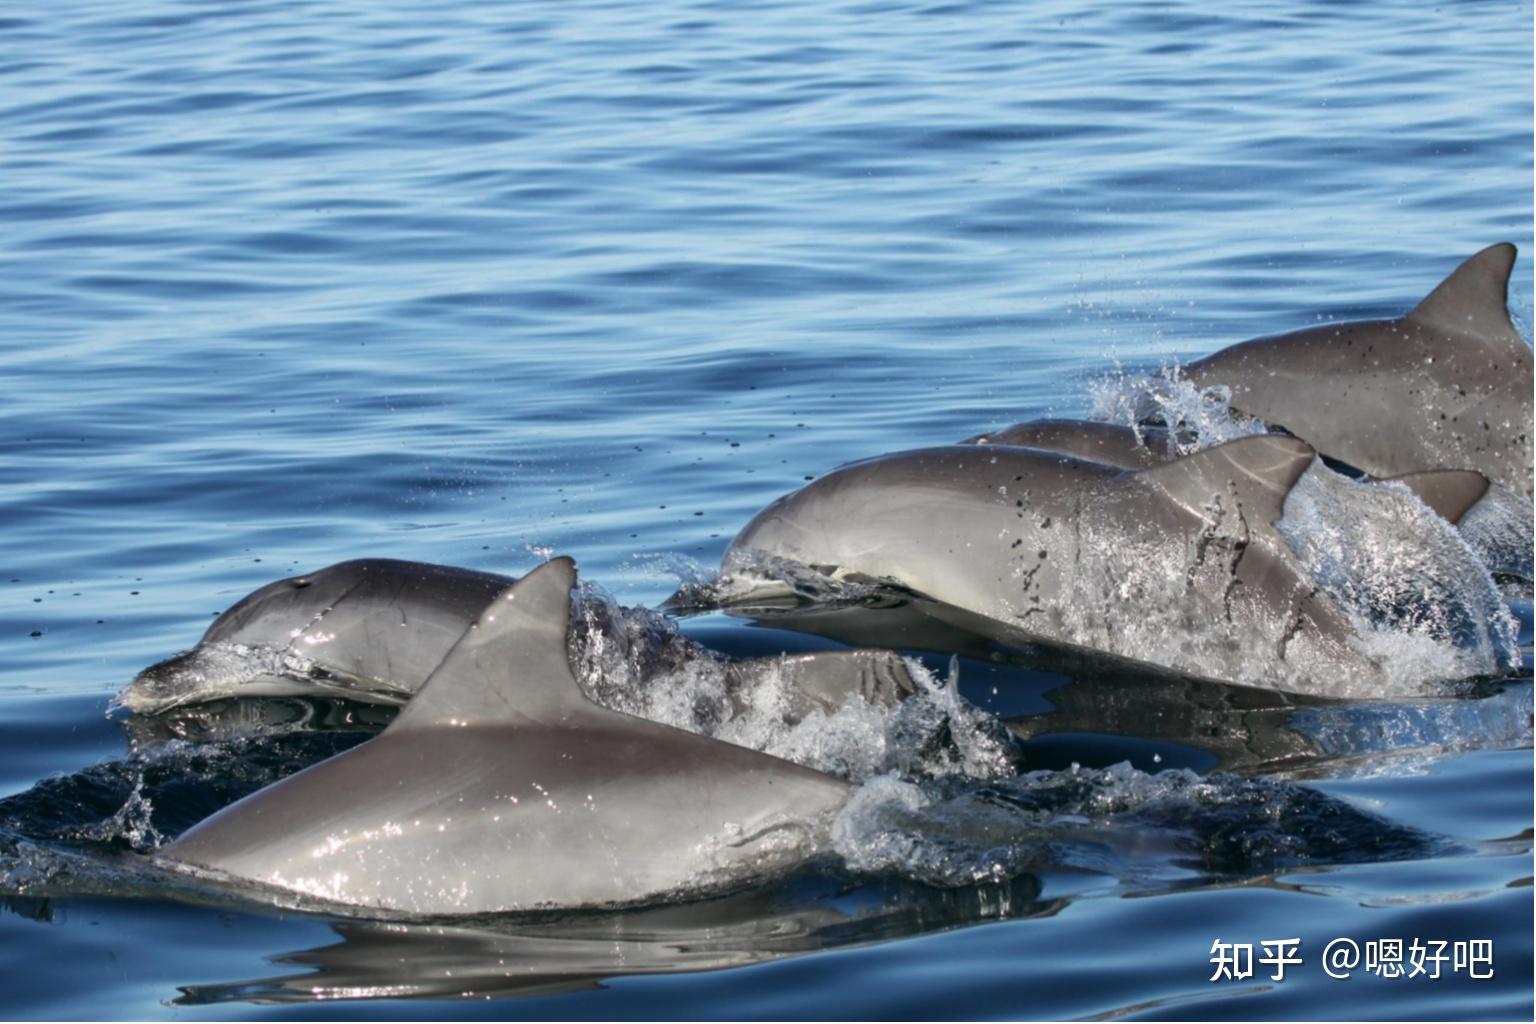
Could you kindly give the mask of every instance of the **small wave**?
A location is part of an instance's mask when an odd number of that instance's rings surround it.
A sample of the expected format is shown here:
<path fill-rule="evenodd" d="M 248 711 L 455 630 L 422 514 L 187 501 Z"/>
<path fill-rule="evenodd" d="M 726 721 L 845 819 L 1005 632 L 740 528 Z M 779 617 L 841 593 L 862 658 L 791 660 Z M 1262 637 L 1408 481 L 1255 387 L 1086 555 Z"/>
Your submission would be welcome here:
<path fill-rule="evenodd" d="M 1120 371 L 1089 383 L 1092 419 L 1130 428 L 1140 434 L 1149 425 L 1171 428 L 1166 432 L 1167 457 L 1182 456 L 1239 438 L 1267 432 L 1268 428 L 1262 421 L 1236 412 L 1230 407 L 1231 390 L 1223 385 L 1201 388 L 1183 377 L 1177 362 L 1150 373 Z"/>
<path fill-rule="evenodd" d="M 1133 888 L 1164 885 L 1195 874 L 1210 877 L 1263 874 L 1304 864 L 1411 858 L 1435 848 L 1436 840 L 1308 788 L 1277 780 L 1226 775 L 1202 776 L 1182 768 L 1149 774 L 1123 763 L 1104 769 L 1033 772 L 995 783 L 915 782 L 888 775 L 870 780 L 855 794 L 833 824 L 833 847 L 853 870 L 870 873 L 896 873 L 942 887 L 1001 881 L 1032 870 L 1067 868 L 1108 874 Z"/>
<path fill-rule="evenodd" d="M 316 669 L 315 662 L 290 648 L 278 649 L 265 646 L 215 641 L 201 644 L 195 649 L 172 657 L 144 671 L 113 698 L 108 710 L 164 711 L 189 702 L 199 702 L 240 695 L 248 690 L 252 679 L 267 676 L 300 680 L 310 678 Z"/>
<path fill-rule="evenodd" d="M 1513 595 L 1528 598 L 1532 593 L 1533 569 L 1533 535 L 1536 531 L 1532 502 L 1496 484 L 1489 487 L 1488 493 L 1463 516 L 1457 525 L 1458 532 L 1483 562 L 1510 577 L 1505 586 Z"/>
<path fill-rule="evenodd" d="M 172 739 L 137 749 L 124 758 L 103 762 L 72 774 L 43 779 L 28 790 L 0 801 L 0 835 L 8 834 L 36 842 L 72 844 L 104 850 L 147 851 L 239 798 L 367 738 L 366 732 L 312 732 L 286 731 L 221 738 L 210 743 Z"/>
<path fill-rule="evenodd" d="M 919 662 L 905 658 L 902 663 L 917 688 L 902 701 L 872 702 L 854 691 L 833 707 L 809 705 L 798 687 L 790 655 L 747 663 L 729 661 L 686 639 L 671 619 L 651 610 L 620 607 L 597 588 L 584 585 L 570 654 L 581 684 L 592 699 L 612 709 L 759 751 L 856 782 L 890 770 L 916 776 L 963 774 L 990 778 L 1016 770 L 1016 744 L 996 719 L 969 704 L 959 693 L 957 667 L 946 682 L 937 679 Z M 672 655 L 657 659 L 658 650 Z"/>
<path fill-rule="evenodd" d="M 1451 753 L 1469 750 L 1530 747 L 1533 733 L 1533 692 L 1529 680 L 1496 684 L 1493 692 L 1465 699 L 1403 700 L 1319 705 L 1295 708 L 1288 717 L 1288 727 L 1306 738 L 1317 753 L 1298 771 L 1313 774 L 1326 764 L 1328 778 L 1357 777 L 1387 773 L 1402 774 L 1409 764 L 1423 765 Z"/>
<path fill-rule="evenodd" d="M 693 611 L 729 606 L 737 610 L 759 607 L 774 608 L 812 605 L 822 607 L 851 606 L 877 606 L 904 601 L 908 594 L 899 582 L 842 574 L 833 567 L 806 566 L 794 560 L 751 549 L 733 549 L 728 551 L 720 571 L 713 579 L 697 578 L 686 580 L 669 604 L 670 610 Z"/>

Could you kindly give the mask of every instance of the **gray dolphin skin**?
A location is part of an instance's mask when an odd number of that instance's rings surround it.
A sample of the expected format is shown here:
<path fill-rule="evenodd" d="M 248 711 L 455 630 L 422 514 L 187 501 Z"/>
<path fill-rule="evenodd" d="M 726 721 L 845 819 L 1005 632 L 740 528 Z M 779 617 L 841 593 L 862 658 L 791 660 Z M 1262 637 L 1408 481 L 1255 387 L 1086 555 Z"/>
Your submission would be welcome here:
<path fill-rule="evenodd" d="M 161 662 L 141 672 L 117 697 L 118 703 L 136 713 L 158 713 L 183 704 L 234 696 L 329 696 L 374 703 L 399 704 L 409 699 L 457 641 L 488 601 L 514 581 L 509 577 L 466 569 L 387 559 L 359 559 L 267 584 L 243 598 L 214 621 L 194 649 Z"/>
<path fill-rule="evenodd" d="M 512 577 L 447 566 L 386 559 L 351 560 L 266 585 L 237 602 L 211 625 L 196 648 L 144 669 L 117 697 L 117 703 L 138 715 L 158 715 L 182 707 L 233 697 L 322 697 L 385 705 L 403 705 L 417 692 L 491 598 L 516 582 Z M 814 710 L 837 711 L 851 694 L 877 706 L 894 704 L 916 690 L 902 660 L 891 651 L 826 651 L 726 663 L 726 689 L 737 709 L 750 702 L 750 693 L 770 674 L 785 687 L 791 722 Z M 665 674 L 693 660 L 714 656 L 679 633 L 659 637 L 640 668 L 642 677 Z"/>
<path fill-rule="evenodd" d="M 966 439 L 960 444 L 999 445 L 1035 448 L 1125 469 L 1145 469 L 1170 460 L 1175 454 L 1169 448 L 1169 430 L 1154 426 L 1133 428 L 1105 422 L 1049 418 L 1028 421 Z"/>
<path fill-rule="evenodd" d="M 1400 482 L 1445 520 L 1459 527 L 1463 537 L 1495 576 L 1528 582 L 1532 580 L 1532 546 L 1536 523 L 1531 504 L 1472 470 L 1429 470 L 1390 477 L 1380 482 Z M 1103 422 L 1040 418 L 968 439 L 963 444 L 1024 446 L 1042 449 L 1130 470 L 1145 469 L 1178 457 L 1168 430 L 1153 426 L 1131 427 Z"/>
<path fill-rule="evenodd" d="M 668 895 L 704 893 L 791 868 L 817 849 L 823 819 L 843 804 L 850 788 L 838 779 L 750 750 L 604 709 L 585 698 L 566 655 L 575 563 L 559 557 L 493 598 L 394 722 L 379 736 L 250 795 L 198 824 L 156 855 L 166 864 L 342 906 L 412 915 L 454 915 L 644 903 Z"/>
<path fill-rule="evenodd" d="M 742 607 L 772 596 L 776 584 L 752 569 L 774 559 L 789 560 L 831 577 L 889 584 L 951 609 L 1005 642 L 1044 640 L 1163 665 L 1189 675 L 1310 692 L 1331 692 L 1341 675 L 1362 686 L 1383 683 L 1380 664 L 1362 649 L 1354 622 L 1319 589 L 1272 524 L 1282 516 L 1285 495 L 1316 458 L 1313 448 L 1293 437 L 1263 435 L 1236 440 L 1150 469 L 1130 471 L 1035 449 L 1006 446 L 959 445 L 896 453 L 844 466 L 767 506 L 734 539 L 726 555 L 725 603 Z"/>
<path fill-rule="evenodd" d="M 1182 374 L 1201 389 L 1223 384 L 1231 390 L 1231 408 L 1282 428 L 1313 445 L 1320 452 L 1382 479 L 1430 469 L 1472 469 L 1530 501 L 1533 495 L 1533 351 L 1512 326 L 1507 307 L 1508 281 L 1517 254 L 1513 244 L 1492 245 L 1468 259 L 1406 315 L 1395 319 L 1334 324 L 1239 343 L 1189 365 Z"/>

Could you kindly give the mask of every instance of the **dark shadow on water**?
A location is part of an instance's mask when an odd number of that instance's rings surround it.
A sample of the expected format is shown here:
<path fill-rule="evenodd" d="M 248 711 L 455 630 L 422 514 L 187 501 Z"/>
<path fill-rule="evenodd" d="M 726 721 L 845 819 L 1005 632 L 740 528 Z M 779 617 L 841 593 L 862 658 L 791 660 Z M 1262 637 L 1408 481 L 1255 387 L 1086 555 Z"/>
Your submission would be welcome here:
<path fill-rule="evenodd" d="M 855 873 L 831 858 L 778 882 L 714 899 L 620 911 L 553 913 L 417 923 L 322 916 L 337 940 L 311 948 L 265 954 L 282 968 L 269 976 L 183 986 L 176 1004 L 295 1003 L 344 999 L 479 998 L 545 995 L 587 989 L 621 976 L 715 970 L 967 927 L 983 922 L 1052 916 L 1087 895 L 1143 896 L 1211 887 L 1274 885 L 1278 871 L 1442 856 L 1455 846 L 1442 837 L 1399 825 L 1305 786 L 1261 777 L 1173 772 L 1154 775 L 1122 768 L 1042 770 L 988 783 L 961 777 L 926 782 L 926 808 L 880 807 L 864 825 L 875 858 Z M 267 916 L 274 908 L 257 897 L 208 889 L 155 869 L 139 854 L 230 800 L 368 736 L 344 706 L 273 700 L 194 715 L 205 740 L 171 739 L 69 776 L 52 778 L 0 804 L 0 885 L 5 909 L 33 921 L 52 921 L 54 902 L 87 898 L 168 900 Z M 173 737 L 193 727 L 185 718 L 169 730 Z M 987 881 L 931 883 L 929 876 Z M 272 732 L 240 732 L 258 722 Z M 899 852 L 881 862 L 881 849 Z"/>
<path fill-rule="evenodd" d="M 1509 747 L 1530 743 L 1532 702 L 1530 668 L 1510 678 L 1469 680 L 1447 685 L 1444 695 L 1363 701 L 1314 696 L 1203 679 L 1111 655 L 1023 639 L 1010 643 L 992 638 L 993 624 L 968 629 L 968 613 L 918 598 L 868 607 L 858 605 L 763 608 L 740 613 L 769 644 L 790 645 L 812 635 L 846 645 L 900 648 L 942 674 L 944 661 L 935 652 L 961 657 L 960 688 L 965 697 L 997 714 L 1023 745 L 1024 762 L 1028 768 L 1102 767 L 1125 761 L 1148 773 L 1179 766 L 1201 771 L 1302 775 L 1326 773 L 1327 767 L 1376 754 Z M 743 645 L 740 631 L 706 628 L 694 630 L 727 649 Z M 997 706 L 998 691 L 1020 707 Z"/>
<path fill-rule="evenodd" d="M 1039 882 L 1028 875 L 985 889 L 940 890 L 896 882 L 850 883 L 829 875 L 807 877 L 769 889 L 695 903 L 608 914 L 574 914 L 534 921 L 506 920 L 424 925 L 359 921 L 334 921 L 336 943 L 272 956 L 274 962 L 290 970 L 269 977 L 183 987 L 174 1005 L 192 1006 L 231 1002 L 302 1003 L 339 999 L 449 999 L 538 996 L 596 988 L 608 979 L 634 975 L 707 971 L 777 960 L 817 951 L 884 941 L 991 920 L 1049 916 L 1066 906 L 1066 900 L 1041 900 Z"/>

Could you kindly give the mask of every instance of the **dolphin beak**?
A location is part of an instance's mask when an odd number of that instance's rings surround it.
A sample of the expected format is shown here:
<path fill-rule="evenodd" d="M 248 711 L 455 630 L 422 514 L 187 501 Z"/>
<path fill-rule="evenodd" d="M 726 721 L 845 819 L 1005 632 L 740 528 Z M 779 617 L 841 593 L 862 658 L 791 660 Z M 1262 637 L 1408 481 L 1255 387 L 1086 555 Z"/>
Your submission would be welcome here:
<path fill-rule="evenodd" d="M 664 600 L 659 606 L 659 610 L 670 615 L 687 615 L 704 609 L 698 604 L 696 596 L 690 593 L 690 589 L 686 584 Z"/>

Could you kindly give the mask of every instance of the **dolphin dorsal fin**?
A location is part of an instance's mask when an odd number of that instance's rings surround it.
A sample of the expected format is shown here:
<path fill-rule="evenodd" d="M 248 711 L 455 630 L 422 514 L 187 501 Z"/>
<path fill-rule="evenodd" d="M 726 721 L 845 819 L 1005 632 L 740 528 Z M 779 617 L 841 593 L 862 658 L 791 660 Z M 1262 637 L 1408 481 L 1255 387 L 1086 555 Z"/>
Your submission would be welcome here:
<path fill-rule="evenodd" d="M 387 731 L 456 724 L 505 724 L 518 721 L 553 723 L 592 706 L 580 688 L 570 666 L 567 649 L 571 594 L 576 584 L 575 563 L 566 556 L 545 563 L 493 598 L 429 677 Z"/>
<path fill-rule="evenodd" d="M 1227 442 L 1134 474 L 1135 478 L 1153 484 L 1189 511 L 1200 516 L 1214 498 L 1233 495 L 1242 503 L 1250 522 L 1257 519 L 1270 524 L 1282 516 L 1285 496 L 1316 456 L 1315 450 L 1297 438 L 1268 433 Z"/>
<path fill-rule="evenodd" d="M 1487 493 L 1489 481 L 1483 474 L 1468 470 L 1437 470 L 1411 473 L 1389 478 L 1388 482 L 1401 482 L 1434 512 L 1454 525 Z"/>
<path fill-rule="evenodd" d="M 1482 250 L 1461 264 L 1407 315 L 1408 319 L 1459 335 L 1471 335 L 1495 346 L 1516 345 L 1523 351 L 1529 352 L 1510 320 L 1507 305 L 1509 280 L 1516 257 L 1516 247 L 1509 243 L 1498 243 Z"/>

